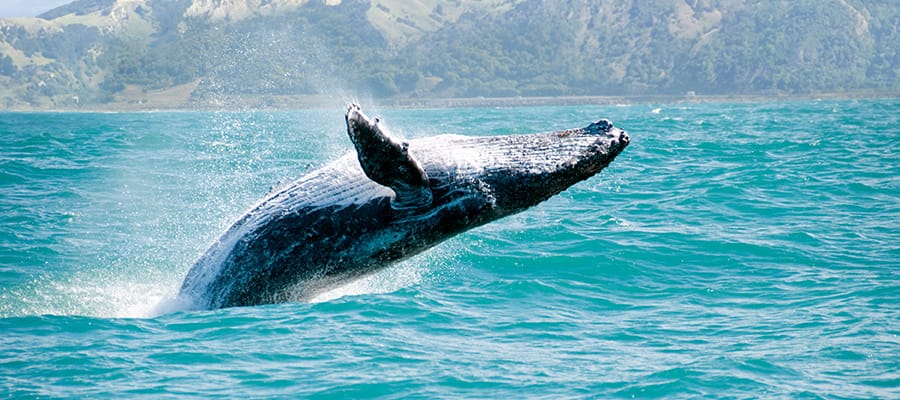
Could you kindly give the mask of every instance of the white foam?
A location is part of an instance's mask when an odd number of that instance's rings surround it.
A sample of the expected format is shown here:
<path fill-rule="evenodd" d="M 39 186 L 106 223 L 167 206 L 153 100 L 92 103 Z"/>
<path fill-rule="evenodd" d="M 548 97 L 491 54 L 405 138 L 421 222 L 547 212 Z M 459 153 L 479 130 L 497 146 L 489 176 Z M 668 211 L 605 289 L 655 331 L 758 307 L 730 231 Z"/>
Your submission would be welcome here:
<path fill-rule="evenodd" d="M 378 294 L 389 293 L 420 283 L 427 267 L 413 263 L 403 263 L 396 266 L 363 278 L 347 282 L 343 285 L 320 294 L 309 300 L 310 303 L 317 303 L 331 301 L 346 296 L 353 296 L 369 294 Z"/>
<path fill-rule="evenodd" d="M 452 242 L 445 243 L 424 253 L 363 278 L 346 282 L 340 286 L 319 294 L 308 301 L 312 303 L 318 303 L 330 301 L 347 296 L 352 296 L 389 293 L 423 283 L 429 276 L 433 276 L 437 270 L 442 268 L 450 258 L 454 257 L 457 246 Z"/>

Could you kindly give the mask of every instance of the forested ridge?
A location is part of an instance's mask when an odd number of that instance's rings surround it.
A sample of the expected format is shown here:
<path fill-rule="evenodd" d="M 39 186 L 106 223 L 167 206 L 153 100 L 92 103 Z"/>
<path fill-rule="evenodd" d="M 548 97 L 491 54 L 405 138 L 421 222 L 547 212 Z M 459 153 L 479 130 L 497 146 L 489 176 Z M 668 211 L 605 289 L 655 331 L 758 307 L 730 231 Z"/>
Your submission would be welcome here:
<path fill-rule="evenodd" d="M 327 95 L 337 88 L 361 95 L 387 99 L 477 97 L 720 94 L 760 95 L 842 92 L 896 93 L 900 87 L 899 10 L 893 0 L 667 0 L 595 1 L 489 0 L 477 2 L 445 1 L 277 0 L 81 0 L 34 18 L 0 20 L 0 108 L 70 108 L 119 101 L 139 101 L 148 93 L 169 93 L 171 107 L 198 104 L 220 97 L 254 97 Z"/>

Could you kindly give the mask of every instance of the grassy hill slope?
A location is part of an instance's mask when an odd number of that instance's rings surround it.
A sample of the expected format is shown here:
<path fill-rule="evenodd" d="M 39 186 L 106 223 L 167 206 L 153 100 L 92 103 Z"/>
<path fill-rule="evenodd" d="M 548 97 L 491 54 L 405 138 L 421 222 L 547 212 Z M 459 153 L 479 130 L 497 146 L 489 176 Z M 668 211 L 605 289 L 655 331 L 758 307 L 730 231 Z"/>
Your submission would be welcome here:
<path fill-rule="evenodd" d="M 326 96 L 342 89 L 351 95 L 390 98 L 684 94 L 785 94 L 852 91 L 897 92 L 900 87 L 900 12 L 891 0 L 571 0 L 564 2 L 537 0 L 485 0 L 472 2 L 433 0 L 81 0 L 34 18 L 0 19 L 0 108 L 72 108 L 116 102 L 142 104 L 147 101 L 172 106 L 214 104 L 222 98 L 251 98 L 263 107 L 273 96 Z"/>

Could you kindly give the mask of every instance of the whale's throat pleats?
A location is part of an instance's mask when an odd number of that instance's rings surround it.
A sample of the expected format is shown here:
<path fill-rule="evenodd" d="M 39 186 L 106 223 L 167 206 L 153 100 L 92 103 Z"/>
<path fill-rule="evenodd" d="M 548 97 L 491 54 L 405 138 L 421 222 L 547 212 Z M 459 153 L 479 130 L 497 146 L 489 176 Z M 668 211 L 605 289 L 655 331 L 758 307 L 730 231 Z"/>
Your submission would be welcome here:
<path fill-rule="evenodd" d="M 372 122 L 361 112 L 358 106 L 351 104 L 346 115 L 347 128 L 348 134 L 355 147 L 360 164 L 367 177 L 378 184 L 389 187 L 396 193 L 391 202 L 391 207 L 397 210 L 413 210 L 431 206 L 432 196 L 428 176 L 420 164 L 408 151 L 408 144 L 393 138 L 377 119 Z"/>

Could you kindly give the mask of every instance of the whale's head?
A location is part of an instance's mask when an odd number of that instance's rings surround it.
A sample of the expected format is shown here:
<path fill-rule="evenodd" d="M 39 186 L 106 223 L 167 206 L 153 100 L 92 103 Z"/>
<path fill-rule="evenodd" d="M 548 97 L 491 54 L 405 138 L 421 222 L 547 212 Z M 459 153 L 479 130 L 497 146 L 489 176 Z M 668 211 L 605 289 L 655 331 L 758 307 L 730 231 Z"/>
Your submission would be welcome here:
<path fill-rule="evenodd" d="M 611 163 L 630 142 L 630 138 L 625 131 L 616 127 L 608 120 L 603 119 L 593 122 L 582 128 L 543 133 L 475 138 L 468 149 L 478 156 L 479 171 L 472 171 L 473 178 L 481 182 L 493 197 L 497 215 L 502 216 L 517 212 L 537 204 L 596 174 Z M 456 148 L 467 147 L 460 145 Z"/>
<path fill-rule="evenodd" d="M 600 172 L 629 144 L 630 138 L 625 131 L 616 127 L 608 120 L 598 120 L 582 128 L 542 133 L 477 137 L 454 135 L 444 135 L 415 140 L 409 142 L 409 153 L 420 162 L 429 177 L 431 189 L 434 194 L 434 207 L 444 206 L 452 213 L 454 208 L 463 207 L 467 222 L 462 225 L 478 225 L 527 209 Z"/>

